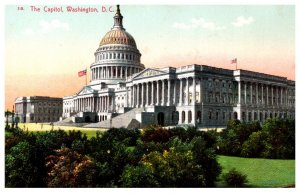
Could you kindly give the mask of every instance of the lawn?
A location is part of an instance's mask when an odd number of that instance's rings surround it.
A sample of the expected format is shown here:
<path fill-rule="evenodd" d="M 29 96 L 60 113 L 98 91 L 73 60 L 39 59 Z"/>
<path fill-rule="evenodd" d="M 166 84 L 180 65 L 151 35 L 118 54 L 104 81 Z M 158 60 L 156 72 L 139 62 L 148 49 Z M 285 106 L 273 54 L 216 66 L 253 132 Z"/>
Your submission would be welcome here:
<path fill-rule="evenodd" d="M 252 187 L 287 187 L 295 185 L 295 160 L 290 160 L 260 159 L 246 158 L 223 156 L 219 156 L 218 161 L 222 167 L 222 174 L 227 172 L 234 167 L 238 171 L 242 172 L 242 173 L 247 175 L 248 182 L 247 186 Z M 221 187 L 225 185 L 223 181 L 218 182 L 218 186 Z"/>
<path fill-rule="evenodd" d="M 21 129 L 31 131 L 33 132 L 37 132 L 50 131 L 51 129 L 55 130 L 59 130 L 59 129 L 67 131 L 74 130 L 80 130 L 81 132 L 86 134 L 88 138 L 90 138 L 96 136 L 96 132 L 99 131 L 101 132 L 107 130 L 105 129 L 85 128 L 81 127 L 63 126 L 52 126 L 48 124 L 37 123 L 20 123 L 19 126 Z"/>

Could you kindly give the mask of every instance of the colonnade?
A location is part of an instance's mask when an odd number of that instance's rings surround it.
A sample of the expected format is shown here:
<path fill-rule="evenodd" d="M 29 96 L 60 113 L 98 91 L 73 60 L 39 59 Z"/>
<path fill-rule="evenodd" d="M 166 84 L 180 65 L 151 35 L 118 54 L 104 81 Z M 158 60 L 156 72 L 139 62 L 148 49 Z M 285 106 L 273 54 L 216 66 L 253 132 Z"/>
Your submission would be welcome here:
<path fill-rule="evenodd" d="M 74 106 L 75 112 L 85 111 L 98 112 L 106 112 L 113 111 L 113 109 L 114 101 L 112 96 L 100 96 L 98 97 L 86 97 L 78 98 L 74 100 Z"/>
<path fill-rule="evenodd" d="M 193 105 L 198 102 L 202 102 L 203 97 L 202 86 L 200 78 L 197 85 L 196 82 L 197 78 L 191 77 L 186 77 L 188 78 L 183 78 L 171 80 L 169 79 L 158 80 L 140 83 L 133 84 L 130 88 L 126 88 L 131 92 L 130 99 L 126 98 L 125 106 L 129 105 L 129 103 L 131 107 L 158 106 L 166 106 L 177 105 L 181 106 L 188 105 Z"/>
<path fill-rule="evenodd" d="M 92 80 L 107 79 L 112 79 L 116 78 L 121 79 L 126 78 L 132 75 L 141 71 L 141 69 L 140 67 L 120 66 L 101 66 L 99 67 L 94 67 L 91 69 L 92 73 Z"/>
<path fill-rule="evenodd" d="M 239 81 L 238 84 L 238 102 L 239 104 L 256 105 L 277 106 L 287 105 L 286 106 L 292 105 L 292 102 L 290 102 L 288 96 L 289 96 L 287 87 L 283 86 L 272 85 L 255 82 L 249 82 Z"/>

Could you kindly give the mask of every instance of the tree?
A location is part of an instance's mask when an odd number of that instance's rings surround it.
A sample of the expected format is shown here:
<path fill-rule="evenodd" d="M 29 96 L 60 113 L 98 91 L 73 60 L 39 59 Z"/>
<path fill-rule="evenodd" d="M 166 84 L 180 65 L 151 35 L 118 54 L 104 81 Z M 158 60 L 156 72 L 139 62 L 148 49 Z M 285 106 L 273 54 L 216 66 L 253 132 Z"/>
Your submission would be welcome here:
<path fill-rule="evenodd" d="M 221 167 L 219 163 L 217 161 L 217 156 L 215 152 L 215 149 L 212 148 L 210 144 L 205 141 L 204 138 L 200 137 L 196 137 L 191 141 L 192 147 L 192 151 L 193 151 L 196 163 L 201 165 L 202 167 L 205 180 L 205 185 L 211 187 L 215 186 L 215 182 L 218 176 L 220 175 L 221 171 Z"/>
<path fill-rule="evenodd" d="M 35 148 L 27 142 L 25 141 L 21 141 L 23 142 L 20 142 L 16 145 L 12 147 L 6 155 L 5 158 L 5 183 L 6 187 L 40 187 L 40 178 L 38 175 L 38 168 L 34 165 L 35 157 Z"/>
<path fill-rule="evenodd" d="M 140 187 L 144 188 L 149 187 L 158 187 L 160 186 L 158 181 L 157 181 L 155 176 L 153 172 L 152 172 L 150 168 L 143 164 L 139 164 L 138 166 L 126 166 L 123 172 L 121 177 L 122 187 Z"/>
<path fill-rule="evenodd" d="M 262 153 L 265 148 L 265 143 L 266 145 L 265 138 L 266 140 L 266 135 L 263 131 L 259 131 L 257 132 L 253 132 L 245 142 L 243 143 L 241 152 L 241 156 L 244 157 L 261 157 L 262 155 Z"/>
<path fill-rule="evenodd" d="M 169 152 L 166 150 L 162 153 L 156 152 L 152 152 L 144 157 L 140 163 L 150 169 L 156 178 L 158 182 L 161 187 L 201 187 L 205 186 L 205 182 L 201 165 L 197 164 L 194 159 L 192 151 L 181 152 L 177 152 L 174 148 L 170 148 Z"/>
<path fill-rule="evenodd" d="M 87 156 L 82 155 L 68 148 L 63 148 L 55 151 L 56 152 L 54 155 L 50 155 L 46 157 L 46 167 L 48 172 L 47 181 L 47 186 L 50 187 L 93 187 L 95 182 L 94 178 L 96 173 L 95 165 L 91 159 Z"/>
<path fill-rule="evenodd" d="M 146 142 L 154 141 L 155 142 L 164 143 L 170 140 L 171 134 L 169 130 L 165 129 L 164 129 L 160 126 L 154 125 L 150 125 L 152 126 L 148 126 L 145 130 L 144 128 L 142 135 L 141 133 L 141 139 Z"/>
<path fill-rule="evenodd" d="M 294 159 L 295 157 L 295 122 L 294 120 L 284 119 L 280 119 L 274 118 L 276 119 L 268 119 L 264 124 L 262 128 L 262 130 L 267 134 L 266 141 L 265 139 L 266 144 L 265 148 L 262 154 L 265 157 L 269 158 Z"/>

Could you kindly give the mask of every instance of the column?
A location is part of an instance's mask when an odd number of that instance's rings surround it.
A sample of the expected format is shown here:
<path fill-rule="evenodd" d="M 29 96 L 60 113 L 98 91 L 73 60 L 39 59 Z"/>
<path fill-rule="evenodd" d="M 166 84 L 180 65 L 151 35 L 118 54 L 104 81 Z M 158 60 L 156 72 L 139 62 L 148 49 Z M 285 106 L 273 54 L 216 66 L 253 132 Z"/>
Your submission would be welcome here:
<path fill-rule="evenodd" d="M 141 88 L 141 92 L 142 90 L 141 95 L 141 107 L 144 107 L 144 83 L 142 83 Z"/>
<path fill-rule="evenodd" d="M 165 81 L 163 78 L 162 83 L 162 89 L 161 92 L 162 90 L 161 94 L 162 93 L 161 97 L 162 95 L 161 105 L 164 106 L 165 104 Z"/>
<path fill-rule="evenodd" d="M 133 91 L 132 100 L 132 107 L 135 107 L 135 102 L 136 94 L 135 96 L 136 90 L 135 85 L 131 86 L 133 87 Z"/>
<path fill-rule="evenodd" d="M 130 89 L 131 89 L 130 94 L 131 94 L 130 97 L 130 107 L 133 107 L 133 86 L 131 86 Z"/>
<path fill-rule="evenodd" d="M 105 112 L 105 96 L 103 96 L 102 99 L 102 112 Z"/>
<path fill-rule="evenodd" d="M 150 94 L 151 100 L 151 105 L 154 105 L 154 83 L 152 80 L 151 85 L 151 96 Z"/>
<path fill-rule="evenodd" d="M 159 81 L 157 81 L 157 98 L 156 105 L 159 105 Z"/>
<path fill-rule="evenodd" d="M 126 87 L 126 91 L 125 100 L 125 107 L 128 107 L 128 87 Z"/>
<path fill-rule="evenodd" d="M 268 91 L 269 87 L 270 86 L 266 85 L 266 103 L 268 107 L 269 105 L 269 100 Z"/>
<path fill-rule="evenodd" d="M 95 97 L 92 97 L 92 112 L 95 112 Z M 100 69 L 99 68 L 99 70 L 100 70 Z"/>
<path fill-rule="evenodd" d="M 168 79 L 168 92 L 167 96 L 168 94 L 167 101 L 167 105 L 170 106 L 172 101 L 171 100 L 171 81 L 172 80 Z"/>
<path fill-rule="evenodd" d="M 254 84 L 250 83 L 250 104 L 253 104 L 253 90 L 252 85 Z M 248 117 L 248 116 L 247 115 L 247 117 Z"/>
<path fill-rule="evenodd" d="M 101 106 L 102 104 L 102 98 L 103 97 L 99 96 L 98 101 L 98 111 L 101 112 L 102 112 Z"/>
<path fill-rule="evenodd" d="M 238 84 L 238 103 L 241 104 L 241 81 L 239 81 Z"/>
<path fill-rule="evenodd" d="M 107 96 L 107 113 L 110 109 L 110 96 Z"/>
<path fill-rule="evenodd" d="M 192 80 L 193 78 L 193 83 L 192 88 L 193 86 L 192 93 L 192 105 L 195 105 L 196 103 L 196 80 L 195 79 L 197 78 L 193 77 Z M 194 115 L 195 115 L 193 112 L 193 119 L 191 120 L 194 120 Z"/>
<path fill-rule="evenodd" d="M 126 71 L 128 71 L 128 67 L 126 65 L 125 72 L 125 78 L 129 77 L 128 76 L 128 72 Z"/>
<path fill-rule="evenodd" d="M 173 94 L 173 105 L 176 105 L 176 96 L 177 92 L 176 94 L 177 90 L 176 92 L 177 84 L 177 79 L 174 79 L 174 83 Z"/>
<path fill-rule="evenodd" d="M 140 86 L 139 85 L 141 84 L 137 84 L 137 91 L 136 95 L 137 99 L 137 106 L 135 107 L 139 107 L 140 103 Z"/>
<path fill-rule="evenodd" d="M 245 89 L 244 94 L 244 104 L 247 104 L 247 82 L 245 82 L 244 85 L 244 91 Z"/>
<path fill-rule="evenodd" d="M 287 107 L 288 103 L 288 88 L 285 88 L 285 94 L 286 92 L 285 97 L 285 104 Z"/>
<path fill-rule="evenodd" d="M 98 97 L 94 97 L 96 98 L 94 99 L 95 101 L 95 105 L 94 103 L 95 108 L 95 112 L 98 112 Z"/>
<path fill-rule="evenodd" d="M 149 96 L 152 96 L 150 95 L 149 94 L 149 84 L 147 81 L 146 86 L 146 106 L 150 105 L 149 104 Z"/>
<path fill-rule="evenodd" d="M 183 79 L 180 79 L 180 89 L 179 93 L 180 91 L 179 102 L 180 107 L 183 103 L 182 104 L 183 98 Z"/>
<path fill-rule="evenodd" d="M 258 83 L 256 83 L 256 104 L 259 104 L 258 99 Z"/>
<path fill-rule="evenodd" d="M 185 100 L 185 105 L 189 105 L 189 80 L 190 79 L 186 78 L 186 100 L 185 98 L 186 102 Z"/>
<path fill-rule="evenodd" d="M 277 107 L 279 104 L 279 99 L 278 101 L 279 95 L 279 87 L 277 85 L 276 94 L 277 98 L 276 96 L 277 101 L 276 99 L 277 103 Z"/>
<path fill-rule="evenodd" d="M 204 94 L 203 89 L 203 85 L 201 77 L 199 80 L 200 81 L 199 88 L 200 86 L 199 95 L 199 102 L 202 103 L 203 101 L 203 92 Z M 202 121 L 202 118 L 201 119 Z"/>
<path fill-rule="evenodd" d="M 264 88 L 262 84 L 261 86 L 261 101 L 263 105 L 264 103 Z"/>
<path fill-rule="evenodd" d="M 105 96 L 102 96 L 102 106 L 101 104 L 102 108 L 102 112 L 106 111 L 105 110 Z"/>
<path fill-rule="evenodd" d="M 271 99 L 271 104 L 273 107 L 273 86 L 271 86 L 271 95 L 272 101 Z"/>
<path fill-rule="evenodd" d="M 82 111 L 81 110 L 81 99 L 79 97 L 78 102 L 78 112 Z"/>
<path fill-rule="evenodd" d="M 179 117 L 178 124 L 182 124 L 182 111 L 178 111 L 179 113 Z"/>
<path fill-rule="evenodd" d="M 109 67 L 111 68 L 111 73 L 110 77 L 112 80 L 113 76 L 113 66 Z"/>

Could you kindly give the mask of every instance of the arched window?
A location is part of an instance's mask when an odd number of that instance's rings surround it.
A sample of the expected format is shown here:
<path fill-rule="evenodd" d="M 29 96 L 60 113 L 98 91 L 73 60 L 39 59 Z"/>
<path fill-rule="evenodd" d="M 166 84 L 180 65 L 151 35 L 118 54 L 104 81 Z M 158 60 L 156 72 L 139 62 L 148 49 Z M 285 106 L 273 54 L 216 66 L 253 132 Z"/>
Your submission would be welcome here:
<path fill-rule="evenodd" d="M 234 112 L 234 119 L 237 120 L 238 118 L 238 113 L 236 112 Z"/>
<path fill-rule="evenodd" d="M 186 122 L 185 121 L 185 111 L 182 111 L 182 123 Z"/>
<path fill-rule="evenodd" d="M 197 121 L 196 119 L 197 124 L 201 124 L 202 122 L 202 113 L 203 112 L 199 111 L 197 113 Z"/>
<path fill-rule="evenodd" d="M 188 123 L 191 123 L 192 119 L 192 111 L 188 111 Z"/>

